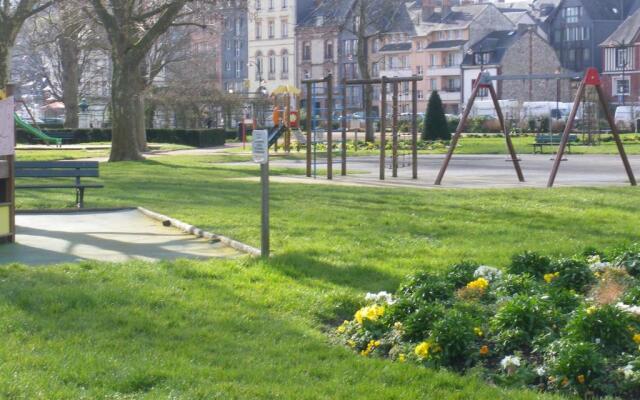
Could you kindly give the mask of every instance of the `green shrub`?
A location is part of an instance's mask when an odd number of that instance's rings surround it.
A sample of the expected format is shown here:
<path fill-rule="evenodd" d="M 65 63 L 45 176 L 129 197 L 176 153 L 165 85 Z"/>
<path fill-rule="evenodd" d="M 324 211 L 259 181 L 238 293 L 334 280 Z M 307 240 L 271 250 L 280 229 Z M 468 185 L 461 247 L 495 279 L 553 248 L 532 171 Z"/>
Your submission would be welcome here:
<path fill-rule="evenodd" d="M 412 342 L 418 342 L 428 337 L 432 328 L 434 323 L 442 319 L 446 313 L 446 308 L 441 304 L 437 303 L 423 304 L 412 312 L 407 314 L 403 321 L 404 334 L 403 337 Z M 390 312 L 394 312 L 393 310 L 397 305 L 397 303 L 391 307 Z"/>
<path fill-rule="evenodd" d="M 539 278 L 550 271 L 551 260 L 548 257 L 540 255 L 538 253 L 526 251 L 524 253 L 513 256 L 507 269 L 509 273 L 518 275 L 521 274 L 529 274 L 534 277 Z"/>
<path fill-rule="evenodd" d="M 602 385 L 602 381 L 605 371 L 605 360 L 598 350 L 598 347 L 592 343 L 563 339 L 555 342 L 551 345 L 547 355 L 550 376 L 553 377 L 553 385 L 557 388 L 566 390 L 569 389 L 583 395 L 588 391 L 597 391 Z"/>
<path fill-rule="evenodd" d="M 445 275 L 447 281 L 451 284 L 457 289 L 463 287 L 468 283 L 474 280 L 474 274 L 475 270 L 479 267 L 479 264 L 472 262 L 467 261 L 463 261 L 456 264 L 451 265 L 446 271 Z"/>
<path fill-rule="evenodd" d="M 585 261 L 573 259 L 561 259 L 553 261 L 549 269 L 555 274 L 557 274 L 553 279 L 552 284 L 555 286 L 575 290 L 579 292 L 585 292 L 591 284 L 595 283 L 595 277 Z"/>
<path fill-rule="evenodd" d="M 541 292 L 541 285 L 532 276 L 527 273 L 519 275 L 513 274 L 503 274 L 502 279 L 498 280 L 494 289 L 495 293 L 497 297 L 509 297 L 519 293 L 532 295 Z"/>
<path fill-rule="evenodd" d="M 492 332 L 499 346 L 505 350 L 529 349 L 535 337 L 551 329 L 554 324 L 555 315 L 555 311 L 550 301 L 546 300 L 539 296 L 532 296 L 525 294 L 518 294 L 502 304 L 490 322 Z"/>
<path fill-rule="evenodd" d="M 411 299 L 414 303 L 425 302 L 442 301 L 451 299 L 453 292 L 453 286 L 443 278 L 437 275 L 424 272 L 421 272 L 411 277 L 406 284 L 401 287 L 398 293 L 398 297 Z"/>
<path fill-rule="evenodd" d="M 429 99 L 423 128 L 422 139 L 426 141 L 432 141 L 440 139 L 443 140 L 450 140 L 451 135 L 444 111 L 441 99 L 437 91 L 432 91 Z"/>
<path fill-rule="evenodd" d="M 616 256 L 613 262 L 614 265 L 625 268 L 629 274 L 637 278 L 640 278 L 640 246 L 636 244 L 629 249 Z"/>
<path fill-rule="evenodd" d="M 634 322 L 628 313 L 617 308 L 611 305 L 604 305 L 600 307 L 593 306 L 577 310 L 569 321 L 566 329 L 569 336 L 575 340 L 593 343 L 597 345 L 602 351 L 608 354 L 615 354 L 633 350 L 637 347 L 633 340 L 633 328 Z"/>
<path fill-rule="evenodd" d="M 475 344 L 476 336 L 474 332 L 475 323 L 472 317 L 458 310 L 452 310 L 447 313 L 439 320 L 434 323 L 431 336 L 431 341 L 439 346 L 439 352 L 435 354 L 441 365 L 453 368 L 459 370 L 471 366 L 473 361 L 473 354 L 477 352 Z"/>
<path fill-rule="evenodd" d="M 636 285 L 637 286 L 630 287 L 625 293 L 622 298 L 622 302 L 629 305 L 640 306 L 640 286 Z"/>

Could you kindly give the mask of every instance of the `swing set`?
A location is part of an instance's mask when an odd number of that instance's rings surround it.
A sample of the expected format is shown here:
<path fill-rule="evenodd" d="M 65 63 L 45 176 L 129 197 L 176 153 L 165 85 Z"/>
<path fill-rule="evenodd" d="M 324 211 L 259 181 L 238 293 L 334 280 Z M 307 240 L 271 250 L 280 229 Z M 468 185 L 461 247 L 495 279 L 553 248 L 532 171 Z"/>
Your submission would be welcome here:
<path fill-rule="evenodd" d="M 413 76 L 407 77 L 385 77 L 370 79 L 343 79 L 340 92 L 341 106 L 341 145 L 340 149 L 341 167 L 341 176 L 347 176 L 347 87 L 352 86 L 360 86 L 363 91 L 366 85 L 381 85 L 381 90 L 379 179 L 384 180 L 386 175 L 387 109 L 388 85 L 391 85 L 392 98 L 391 105 L 391 121 L 392 147 L 391 168 L 393 177 L 398 177 L 399 159 L 399 126 L 398 122 L 399 108 L 399 84 L 406 83 L 411 83 L 411 153 L 412 179 L 418 179 L 418 171 L 417 164 L 418 156 L 417 149 L 418 145 L 417 120 L 417 82 L 423 80 L 421 76 Z M 306 102 L 307 106 L 306 121 L 306 177 L 312 177 L 312 142 L 314 146 L 316 141 L 311 139 L 315 131 L 312 111 L 314 102 L 318 99 L 316 85 L 323 84 L 325 88 L 326 112 L 327 180 L 333 179 L 333 128 L 334 100 L 333 91 L 334 77 L 330 74 L 321 79 L 308 79 L 301 82 L 306 85 Z M 403 154 L 403 160 L 407 154 Z"/>
<path fill-rule="evenodd" d="M 479 91 L 484 88 L 489 92 L 502 130 L 504 135 L 509 155 L 519 181 L 524 182 L 524 176 L 499 103 L 497 94 L 492 82 L 506 80 L 567 79 L 574 78 L 576 74 L 562 74 L 512 75 L 493 76 L 486 72 L 480 72 L 450 145 L 434 185 L 441 185 L 442 181 L 467 121 Z M 576 116 L 587 87 L 594 87 L 618 150 L 619 155 L 622 161 L 631 185 L 636 186 L 636 180 L 614 121 L 608 106 L 598 71 L 594 68 L 588 68 L 584 75 L 578 88 L 571 112 L 565 126 L 548 180 L 547 187 L 553 187 L 557 175 L 564 156 Z"/>

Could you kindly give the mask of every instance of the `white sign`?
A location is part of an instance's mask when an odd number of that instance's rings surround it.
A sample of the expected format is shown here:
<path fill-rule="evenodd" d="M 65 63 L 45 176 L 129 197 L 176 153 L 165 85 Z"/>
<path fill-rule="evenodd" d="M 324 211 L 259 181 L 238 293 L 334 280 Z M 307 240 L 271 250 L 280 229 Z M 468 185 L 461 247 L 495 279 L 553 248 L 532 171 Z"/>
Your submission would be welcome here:
<path fill-rule="evenodd" d="M 14 111 L 14 101 L 12 96 L 4 100 L 0 100 L 0 156 L 4 156 L 13 155 L 15 150 L 15 137 L 13 113 Z"/>
<path fill-rule="evenodd" d="M 254 130 L 252 134 L 253 136 L 252 143 L 252 147 L 253 161 L 260 164 L 266 164 L 268 160 L 268 130 Z"/>

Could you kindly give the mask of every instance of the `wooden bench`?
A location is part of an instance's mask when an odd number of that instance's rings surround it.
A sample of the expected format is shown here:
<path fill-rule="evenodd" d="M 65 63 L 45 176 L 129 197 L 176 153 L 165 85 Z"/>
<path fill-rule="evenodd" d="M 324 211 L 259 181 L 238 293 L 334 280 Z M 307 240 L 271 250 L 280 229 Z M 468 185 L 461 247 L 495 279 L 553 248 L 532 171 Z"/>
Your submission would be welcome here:
<path fill-rule="evenodd" d="M 562 136 L 563 135 L 558 134 L 550 135 L 544 134 L 535 136 L 535 143 L 532 144 L 534 154 L 538 153 L 537 149 L 539 149 L 540 154 L 544 154 L 544 146 L 559 146 Z M 571 144 L 577 142 L 578 138 L 577 135 L 569 135 L 569 139 L 567 143 L 567 152 L 571 154 Z"/>
<path fill-rule="evenodd" d="M 80 182 L 82 177 L 99 177 L 99 163 L 94 161 L 46 161 L 44 162 L 31 161 L 27 162 L 15 162 L 15 173 L 17 178 L 36 178 L 40 179 L 61 178 L 74 178 L 73 183 L 64 183 L 57 179 L 55 183 L 43 184 L 22 184 L 16 185 L 16 189 L 59 189 L 72 188 L 76 190 L 76 205 L 79 209 L 84 207 L 84 193 L 86 188 L 103 188 L 103 185 L 92 183 L 88 184 Z"/>

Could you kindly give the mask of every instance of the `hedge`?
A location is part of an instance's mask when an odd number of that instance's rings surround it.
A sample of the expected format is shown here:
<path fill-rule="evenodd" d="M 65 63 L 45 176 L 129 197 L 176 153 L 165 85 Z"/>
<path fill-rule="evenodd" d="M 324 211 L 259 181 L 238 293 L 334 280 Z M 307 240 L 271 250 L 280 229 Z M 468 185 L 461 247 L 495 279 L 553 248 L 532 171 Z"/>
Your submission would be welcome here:
<path fill-rule="evenodd" d="M 228 134 L 222 129 L 147 129 L 147 140 L 151 143 L 169 143 L 185 145 L 196 147 L 207 147 L 220 146 L 224 145 Z M 95 128 L 93 129 L 63 129 L 47 130 L 46 133 L 50 136 L 63 138 L 66 143 L 78 143 L 107 142 L 111 141 L 111 128 Z M 41 142 L 41 140 L 29 134 L 23 130 L 17 129 L 17 142 L 24 144 Z"/>

